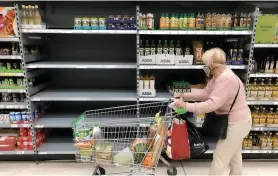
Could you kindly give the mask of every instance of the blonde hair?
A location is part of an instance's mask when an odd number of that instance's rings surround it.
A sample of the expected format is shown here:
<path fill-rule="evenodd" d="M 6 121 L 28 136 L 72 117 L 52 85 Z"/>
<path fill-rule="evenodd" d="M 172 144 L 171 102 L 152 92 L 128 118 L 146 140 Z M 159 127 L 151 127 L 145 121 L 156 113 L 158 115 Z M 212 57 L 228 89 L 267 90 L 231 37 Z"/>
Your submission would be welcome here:
<path fill-rule="evenodd" d="M 202 60 L 206 66 L 210 66 L 217 67 L 221 65 L 224 65 L 226 61 L 226 55 L 224 51 L 222 49 L 218 48 L 213 48 L 208 50 L 203 54 L 202 59 Z"/>

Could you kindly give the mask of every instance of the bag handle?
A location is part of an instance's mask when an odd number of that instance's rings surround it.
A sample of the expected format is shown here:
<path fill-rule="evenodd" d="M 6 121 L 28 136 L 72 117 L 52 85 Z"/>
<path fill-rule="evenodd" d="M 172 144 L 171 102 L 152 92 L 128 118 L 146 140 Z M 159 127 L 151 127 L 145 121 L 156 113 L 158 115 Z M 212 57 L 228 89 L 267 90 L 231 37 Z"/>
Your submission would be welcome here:
<path fill-rule="evenodd" d="M 235 103 L 239 93 L 240 87 L 240 83 L 238 79 L 238 83 L 239 85 L 238 90 L 236 95 L 231 106 L 228 114 L 230 113 Z"/>

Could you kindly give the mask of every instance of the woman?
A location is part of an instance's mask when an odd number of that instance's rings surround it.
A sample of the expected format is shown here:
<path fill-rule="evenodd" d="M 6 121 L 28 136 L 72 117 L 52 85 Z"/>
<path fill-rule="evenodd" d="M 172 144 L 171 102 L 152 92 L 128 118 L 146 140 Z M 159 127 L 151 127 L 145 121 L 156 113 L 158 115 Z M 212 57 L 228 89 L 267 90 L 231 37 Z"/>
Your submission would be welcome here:
<path fill-rule="evenodd" d="M 204 101 L 199 103 L 188 103 L 181 100 L 175 100 L 176 107 L 181 108 L 181 107 L 187 109 L 187 111 L 192 112 L 198 115 L 215 111 L 216 114 L 228 114 L 229 110 L 239 88 L 238 96 L 232 109 L 229 115 L 229 120 L 226 140 L 219 139 L 214 152 L 212 164 L 210 170 L 210 175 L 223 175 L 226 169 L 230 166 L 230 175 L 242 175 L 242 156 L 241 152 L 242 148 L 242 143 L 245 136 L 247 136 L 251 129 L 252 124 L 251 117 L 251 113 L 245 98 L 245 92 L 243 83 L 240 80 L 237 75 L 225 65 L 226 59 L 226 55 L 224 51 L 218 48 L 214 48 L 205 52 L 202 57 L 205 66 L 204 70 L 208 76 L 212 75 L 213 76 L 206 87 L 198 92 L 179 94 L 175 94 L 175 97 L 180 97 L 190 100 Z"/>

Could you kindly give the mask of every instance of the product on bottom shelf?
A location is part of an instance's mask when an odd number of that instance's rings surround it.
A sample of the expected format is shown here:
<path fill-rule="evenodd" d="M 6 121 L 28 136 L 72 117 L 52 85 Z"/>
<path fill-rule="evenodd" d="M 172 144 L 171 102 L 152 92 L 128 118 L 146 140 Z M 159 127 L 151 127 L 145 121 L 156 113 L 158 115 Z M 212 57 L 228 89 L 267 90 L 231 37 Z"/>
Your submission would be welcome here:
<path fill-rule="evenodd" d="M 250 133 L 248 136 L 244 138 L 243 142 L 243 146 L 242 148 L 247 150 L 251 149 L 260 150 L 277 150 L 278 148 L 278 133 L 273 134 L 272 132 L 252 132 L 254 133 Z"/>
<path fill-rule="evenodd" d="M 152 76 L 144 75 L 146 76 L 140 76 L 139 85 L 139 96 L 144 97 L 155 97 L 156 95 L 155 82 L 155 78 L 152 74 Z"/>
<path fill-rule="evenodd" d="M 0 102 L 26 102 L 26 97 L 25 93 L 1 93 L 0 96 Z"/>

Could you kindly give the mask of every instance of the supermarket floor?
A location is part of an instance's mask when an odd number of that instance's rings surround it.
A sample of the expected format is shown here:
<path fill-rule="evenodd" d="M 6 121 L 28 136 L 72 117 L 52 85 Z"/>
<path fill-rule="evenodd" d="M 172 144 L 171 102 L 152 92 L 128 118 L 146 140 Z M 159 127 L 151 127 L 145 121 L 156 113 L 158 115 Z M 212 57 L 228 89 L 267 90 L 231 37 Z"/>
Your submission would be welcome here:
<path fill-rule="evenodd" d="M 33 162 L 0 162 L 0 176 L 61 176 L 90 176 L 92 172 L 92 165 L 85 163 L 80 163 L 48 162 L 42 162 L 37 165 Z M 278 161 L 245 161 L 244 164 L 244 175 L 250 175 L 254 176 L 257 175 L 278 176 Z M 207 175 L 210 165 L 210 161 L 186 161 L 184 162 L 174 162 L 175 165 L 177 165 L 178 175 L 185 175 L 184 173 L 186 172 L 186 175 Z M 167 169 L 161 164 L 156 171 L 156 175 L 167 175 L 166 172 Z M 123 170 L 115 169 L 107 169 L 107 172 L 111 171 L 112 172 L 119 172 Z"/>

